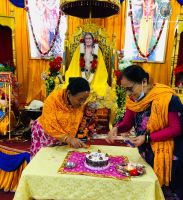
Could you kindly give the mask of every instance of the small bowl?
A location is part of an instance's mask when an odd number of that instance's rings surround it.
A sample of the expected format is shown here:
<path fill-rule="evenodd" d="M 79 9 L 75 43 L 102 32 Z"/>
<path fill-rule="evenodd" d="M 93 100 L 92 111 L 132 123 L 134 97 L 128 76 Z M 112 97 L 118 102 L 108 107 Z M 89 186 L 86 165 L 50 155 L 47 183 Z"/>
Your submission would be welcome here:
<path fill-rule="evenodd" d="M 76 163 L 72 162 L 67 162 L 66 164 L 65 162 L 65 167 L 71 169 L 75 167 L 76 167 Z"/>

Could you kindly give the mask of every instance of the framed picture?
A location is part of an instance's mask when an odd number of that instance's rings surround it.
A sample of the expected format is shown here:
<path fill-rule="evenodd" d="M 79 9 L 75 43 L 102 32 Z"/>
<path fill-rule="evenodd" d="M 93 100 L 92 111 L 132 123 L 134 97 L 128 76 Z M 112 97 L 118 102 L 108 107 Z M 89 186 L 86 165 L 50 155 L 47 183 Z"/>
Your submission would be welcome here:
<path fill-rule="evenodd" d="M 65 35 L 67 28 L 67 18 L 60 10 L 60 0 L 51 0 L 47 1 L 37 0 L 28 0 L 27 3 L 28 26 L 29 35 L 29 39 L 30 57 L 33 59 L 45 58 L 49 58 L 51 56 L 56 56 L 58 55 L 63 56 L 64 46 Z"/>
<path fill-rule="evenodd" d="M 163 2 L 160 0 L 128 0 L 127 5 L 126 22 L 125 39 L 124 56 L 134 61 L 139 62 L 154 62 L 163 63 L 165 58 L 166 50 L 166 46 L 168 26 L 168 20 L 171 13 L 171 7 L 169 1 Z"/>

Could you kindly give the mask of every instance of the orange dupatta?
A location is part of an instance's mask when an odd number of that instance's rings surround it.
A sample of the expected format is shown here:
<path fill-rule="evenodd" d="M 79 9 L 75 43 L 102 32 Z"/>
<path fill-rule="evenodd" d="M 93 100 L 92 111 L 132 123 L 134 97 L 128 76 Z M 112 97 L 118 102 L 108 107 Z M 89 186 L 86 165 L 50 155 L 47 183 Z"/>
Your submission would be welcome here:
<path fill-rule="evenodd" d="M 65 135 L 68 135 L 74 138 L 75 137 L 79 127 L 81 121 L 83 116 L 83 107 L 77 108 L 78 109 L 70 107 L 67 102 L 66 90 L 62 89 L 57 89 L 59 90 L 54 90 L 47 98 L 44 103 L 43 111 L 41 116 L 38 119 L 38 120 L 45 132 L 47 134 L 55 138 L 60 139 Z"/>
<path fill-rule="evenodd" d="M 173 89 L 168 86 L 161 84 L 155 84 L 153 88 L 142 100 L 138 102 L 133 102 L 128 96 L 127 99 L 126 105 L 128 109 L 133 111 L 136 112 L 141 112 L 143 111 L 150 106 L 151 102 L 152 103 L 151 108 L 151 114 L 149 118 L 149 120 L 147 124 L 147 130 L 151 133 L 160 130 L 164 128 L 168 125 L 168 111 L 169 105 L 171 98 L 175 93 Z M 161 142 L 151 142 L 151 146 L 154 154 L 154 170 L 158 178 L 161 185 L 166 185 L 168 186 L 171 179 L 172 162 L 173 154 L 174 143 L 173 139 L 171 139 Z"/>

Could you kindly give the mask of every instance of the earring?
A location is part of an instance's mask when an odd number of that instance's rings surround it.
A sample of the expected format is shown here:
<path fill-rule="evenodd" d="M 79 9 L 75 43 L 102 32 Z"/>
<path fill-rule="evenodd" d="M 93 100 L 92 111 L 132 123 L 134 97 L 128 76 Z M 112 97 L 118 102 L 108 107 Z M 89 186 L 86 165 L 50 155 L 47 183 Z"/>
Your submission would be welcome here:
<path fill-rule="evenodd" d="M 67 98 L 69 105 L 71 105 L 70 94 L 68 92 Z"/>

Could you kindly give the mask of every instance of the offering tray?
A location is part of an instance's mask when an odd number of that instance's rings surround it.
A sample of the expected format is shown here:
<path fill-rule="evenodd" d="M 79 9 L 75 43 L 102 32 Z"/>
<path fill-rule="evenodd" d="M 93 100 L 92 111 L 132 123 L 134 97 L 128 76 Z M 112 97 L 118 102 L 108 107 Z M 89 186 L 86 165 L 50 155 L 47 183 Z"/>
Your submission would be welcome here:
<path fill-rule="evenodd" d="M 134 177 L 143 175 L 145 172 L 145 166 L 141 164 L 133 163 L 127 163 L 126 165 L 122 164 L 116 165 L 116 168 L 119 174 L 121 174 L 125 176 L 129 176 L 127 177 L 131 176 Z"/>

